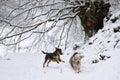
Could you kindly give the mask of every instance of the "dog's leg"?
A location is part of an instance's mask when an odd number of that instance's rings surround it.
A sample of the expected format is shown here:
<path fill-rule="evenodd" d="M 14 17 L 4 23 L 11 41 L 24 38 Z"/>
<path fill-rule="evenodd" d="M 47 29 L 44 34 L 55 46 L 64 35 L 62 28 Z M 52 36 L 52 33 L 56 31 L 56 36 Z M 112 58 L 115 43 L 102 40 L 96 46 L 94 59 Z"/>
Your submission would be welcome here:
<path fill-rule="evenodd" d="M 77 73 L 82 72 L 80 70 L 80 66 L 78 66 L 77 69 Z"/>
<path fill-rule="evenodd" d="M 66 62 L 61 59 L 60 58 L 59 56 L 59 62 L 64 62 L 62 63 Z"/>
<path fill-rule="evenodd" d="M 48 65 L 51 61 L 50 59 L 47 64 L 47 68 L 48 66 Z"/>
<path fill-rule="evenodd" d="M 57 60 L 56 61 L 59 65 L 59 60 Z"/>
<path fill-rule="evenodd" d="M 66 61 L 64 61 L 60 59 L 59 60 L 59 61 L 64 63 Z"/>
<path fill-rule="evenodd" d="M 45 62 L 46 64 L 47 60 L 46 58 L 43 64 L 43 69 L 45 66 Z"/>

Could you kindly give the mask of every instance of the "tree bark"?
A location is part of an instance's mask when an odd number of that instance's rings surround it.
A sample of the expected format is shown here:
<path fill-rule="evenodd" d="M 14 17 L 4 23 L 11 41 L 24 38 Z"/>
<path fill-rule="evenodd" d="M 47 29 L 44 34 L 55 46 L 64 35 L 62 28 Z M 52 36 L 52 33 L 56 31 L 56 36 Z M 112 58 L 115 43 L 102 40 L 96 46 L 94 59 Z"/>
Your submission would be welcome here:
<path fill-rule="evenodd" d="M 99 29 L 102 29 L 104 25 L 103 26 L 103 21 L 104 19 L 107 15 L 109 11 L 110 5 L 109 3 L 105 3 L 101 0 L 101 2 L 96 1 L 92 2 L 93 1 L 89 0 L 89 2 L 86 2 L 84 6 L 80 6 L 80 9 L 79 7 L 80 13 L 79 11 L 78 15 L 81 21 L 81 25 L 83 26 L 85 33 L 85 40 L 87 40 L 96 33 L 97 33 Z"/>

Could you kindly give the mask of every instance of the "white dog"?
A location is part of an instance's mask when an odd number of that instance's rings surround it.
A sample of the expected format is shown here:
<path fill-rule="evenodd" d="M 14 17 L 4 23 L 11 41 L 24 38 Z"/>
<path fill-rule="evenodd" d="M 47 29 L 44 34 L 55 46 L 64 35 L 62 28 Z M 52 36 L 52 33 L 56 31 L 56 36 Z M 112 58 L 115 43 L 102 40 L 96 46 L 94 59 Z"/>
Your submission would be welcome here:
<path fill-rule="evenodd" d="M 77 52 L 75 52 L 71 57 L 69 61 L 70 64 L 74 71 L 78 73 L 80 72 L 81 62 L 81 60 L 84 56 Z"/>

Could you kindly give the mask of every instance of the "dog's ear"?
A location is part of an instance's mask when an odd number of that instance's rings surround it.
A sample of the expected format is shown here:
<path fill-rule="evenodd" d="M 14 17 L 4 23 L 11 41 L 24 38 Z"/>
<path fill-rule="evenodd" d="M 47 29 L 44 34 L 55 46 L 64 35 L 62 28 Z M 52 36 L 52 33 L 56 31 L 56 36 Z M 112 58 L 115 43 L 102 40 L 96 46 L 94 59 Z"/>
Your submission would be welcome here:
<path fill-rule="evenodd" d="M 55 47 L 56 50 L 61 50 L 61 48 Z"/>

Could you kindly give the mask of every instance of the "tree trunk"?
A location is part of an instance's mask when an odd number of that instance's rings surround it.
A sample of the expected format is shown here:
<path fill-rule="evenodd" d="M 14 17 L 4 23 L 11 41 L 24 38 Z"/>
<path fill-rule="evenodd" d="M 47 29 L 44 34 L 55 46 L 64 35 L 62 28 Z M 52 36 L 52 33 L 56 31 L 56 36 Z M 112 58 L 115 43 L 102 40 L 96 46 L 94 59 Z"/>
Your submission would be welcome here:
<path fill-rule="evenodd" d="M 85 40 L 87 40 L 96 33 L 97 33 L 99 29 L 102 29 L 104 25 L 103 26 L 103 21 L 104 19 L 107 15 L 109 11 L 110 5 L 109 3 L 105 3 L 101 0 L 101 2 L 96 1 L 92 2 L 93 1 L 89 0 L 89 2 L 86 2 L 84 6 L 80 6 L 79 10 L 81 11 L 78 13 L 78 15 L 81 20 L 81 25 L 83 26 L 85 33 Z"/>

